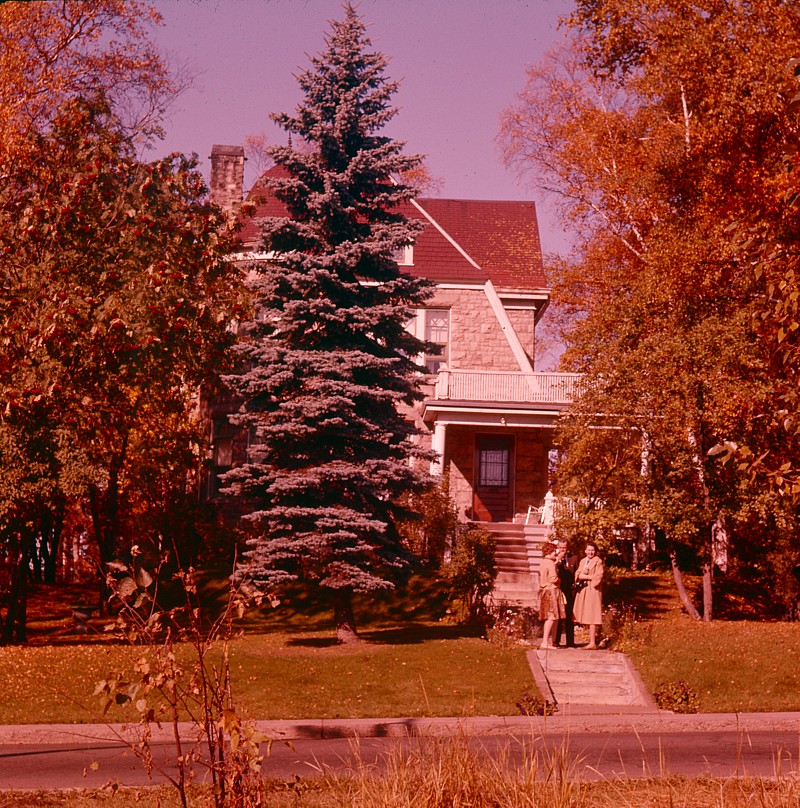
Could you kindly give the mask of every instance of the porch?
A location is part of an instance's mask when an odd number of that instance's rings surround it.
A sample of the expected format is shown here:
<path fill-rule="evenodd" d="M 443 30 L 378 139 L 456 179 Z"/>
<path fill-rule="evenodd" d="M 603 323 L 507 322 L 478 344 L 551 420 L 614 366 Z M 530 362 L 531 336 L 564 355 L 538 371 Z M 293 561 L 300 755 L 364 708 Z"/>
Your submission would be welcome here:
<path fill-rule="evenodd" d="M 462 518 L 491 522 L 509 522 L 514 513 L 525 512 L 530 507 L 540 505 L 548 489 L 548 453 L 551 448 L 553 429 L 562 412 L 580 395 L 582 374 L 538 373 L 442 369 L 422 403 L 420 415 L 431 432 L 431 446 L 437 456 L 430 469 L 435 476 L 446 474 L 450 477 L 451 490 Z"/>
<path fill-rule="evenodd" d="M 433 398 L 438 401 L 489 402 L 524 404 L 569 405 L 580 395 L 583 375 L 576 373 L 528 373 L 505 371 L 455 370 L 442 369 L 439 373 L 435 385 Z"/>

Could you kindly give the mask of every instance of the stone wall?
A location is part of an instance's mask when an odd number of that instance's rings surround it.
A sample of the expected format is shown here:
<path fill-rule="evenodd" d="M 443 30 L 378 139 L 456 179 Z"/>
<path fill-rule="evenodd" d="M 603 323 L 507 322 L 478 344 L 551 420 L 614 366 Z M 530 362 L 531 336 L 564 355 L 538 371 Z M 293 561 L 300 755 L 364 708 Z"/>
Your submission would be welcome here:
<path fill-rule="evenodd" d="M 534 367 L 535 327 L 535 312 L 531 309 L 507 309 L 506 312 L 521 343 L 531 362 L 531 366 Z"/>
<path fill-rule="evenodd" d="M 439 288 L 428 306 L 432 308 L 448 308 L 450 312 L 450 353 L 448 365 L 450 370 L 467 369 L 481 369 L 501 371 L 520 371 L 519 366 L 483 289 L 443 289 Z M 508 314 L 525 350 L 531 355 L 533 348 L 533 311 L 509 310 Z"/>

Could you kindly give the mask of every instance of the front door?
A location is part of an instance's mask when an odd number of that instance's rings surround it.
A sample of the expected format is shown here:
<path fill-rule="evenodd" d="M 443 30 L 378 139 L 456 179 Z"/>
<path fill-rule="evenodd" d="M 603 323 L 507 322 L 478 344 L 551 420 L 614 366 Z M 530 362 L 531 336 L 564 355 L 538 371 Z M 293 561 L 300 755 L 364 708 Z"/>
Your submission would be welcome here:
<path fill-rule="evenodd" d="M 473 516 L 475 520 L 497 522 L 513 519 L 514 507 L 513 494 L 514 440 L 513 436 L 486 435 L 476 435 L 473 492 Z"/>

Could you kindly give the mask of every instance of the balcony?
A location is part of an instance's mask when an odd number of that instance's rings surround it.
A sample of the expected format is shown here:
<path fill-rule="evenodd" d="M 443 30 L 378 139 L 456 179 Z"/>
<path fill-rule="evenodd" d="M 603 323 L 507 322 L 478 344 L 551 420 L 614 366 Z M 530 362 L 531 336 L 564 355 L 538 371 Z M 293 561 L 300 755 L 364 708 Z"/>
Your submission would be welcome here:
<path fill-rule="evenodd" d="M 470 401 L 527 404 L 569 405 L 581 394 L 583 374 L 573 373 L 533 373 L 486 371 L 441 370 L 437 378 L 434 393 L 435 400 Z"/>

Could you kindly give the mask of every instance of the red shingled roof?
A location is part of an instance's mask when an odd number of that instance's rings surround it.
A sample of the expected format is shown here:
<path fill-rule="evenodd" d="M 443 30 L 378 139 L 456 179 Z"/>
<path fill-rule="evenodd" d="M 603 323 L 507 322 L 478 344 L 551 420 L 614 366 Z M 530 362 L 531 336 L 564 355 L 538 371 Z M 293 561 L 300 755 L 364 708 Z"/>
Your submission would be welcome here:
<path fill-rule="evenodd" d="M 546 284 L 543 268 L 535 205 L 531 202 L 422 198 L 403 206 L 404 215 L 427 222 L 427 227 L 418 235 L 413 252 L 413 265 L 404 270 L 439 283 L 483 283 L 489 278 L 498 288 L 523 290 L 544 288 Z M 248 201 L 255 203 L 255 215 L 244 220 L 240 237 L 245 248 L 256 249 L 259 239 L 259 220 L 287 215 L 285 206 L 258 185 L 248 194 Z M 284 168 L 275 166 L 265 174 L 272 177 L 288 176 Z M 465 258 L 461 250 L 472 260 Z"/>

